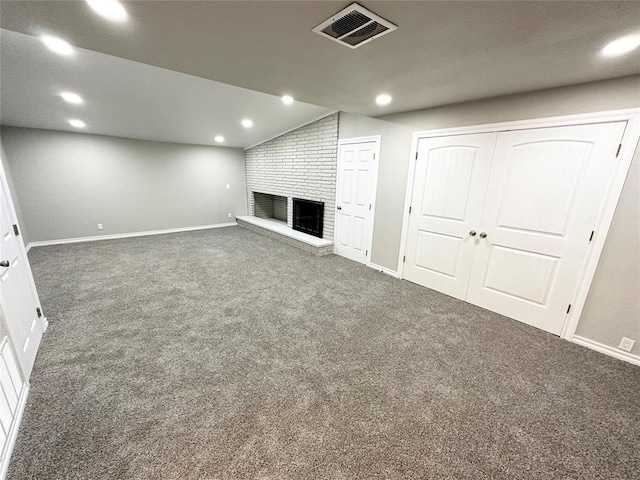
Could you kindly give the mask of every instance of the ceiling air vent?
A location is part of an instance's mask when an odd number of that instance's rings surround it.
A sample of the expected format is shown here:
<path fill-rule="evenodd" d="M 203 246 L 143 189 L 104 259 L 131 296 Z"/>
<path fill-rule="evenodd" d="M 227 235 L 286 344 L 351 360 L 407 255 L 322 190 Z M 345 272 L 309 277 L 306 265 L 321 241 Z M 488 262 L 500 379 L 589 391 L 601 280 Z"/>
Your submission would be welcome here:
<path fill-rule="evenodd" d="M 396 30 L 397 26 L 371 12 L 358 4 L 354 3 L 313 29 L 314 32 L 353 49 L 363 45 L 378 37 Z"/>

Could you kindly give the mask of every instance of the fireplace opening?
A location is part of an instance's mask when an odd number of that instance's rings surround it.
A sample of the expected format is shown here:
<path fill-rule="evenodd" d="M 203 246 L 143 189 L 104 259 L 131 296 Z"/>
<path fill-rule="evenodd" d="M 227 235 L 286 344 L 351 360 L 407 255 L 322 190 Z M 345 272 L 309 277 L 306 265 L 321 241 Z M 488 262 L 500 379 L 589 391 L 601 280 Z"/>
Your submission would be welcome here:
<path fill-rule="evenodd" d="M 253 192 L 254 200 L 254 216 L 261 218 L 267 218 L 280 220 L 287 223 L 287 214 L 288 202 L 287 197 L 268 194 L 257 192 Z"/>
<path fill-rule="evenodd" d="M 324 202 L 315 201 L 293 198 L 293 229 L 321 238 L 323 233 Z"/>

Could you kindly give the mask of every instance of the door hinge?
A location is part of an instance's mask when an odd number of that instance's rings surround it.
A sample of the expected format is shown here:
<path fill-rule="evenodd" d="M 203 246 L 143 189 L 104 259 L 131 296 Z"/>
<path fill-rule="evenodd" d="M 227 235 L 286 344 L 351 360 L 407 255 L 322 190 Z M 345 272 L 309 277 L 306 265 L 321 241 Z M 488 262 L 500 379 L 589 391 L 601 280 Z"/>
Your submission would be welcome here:
<path fill-rule="evenodd" d="M 566 312 L 568 314 L 571 308 L 571 304 L 569 304 Z"/>
<path fill-rule="evenodd" d="M 621 150 L 622 144 L 619 144 L 616 154 L 616 158 L 617 158 Z"/>
<path fill-rule="evenodd" d="M 594 236 L 595 231 L 592 230 L 592 231 L 589 238 L 589 242 L 591 242 Z"/>
<path fill-rule="evenodd" d="M 403 264 L 406 260 L 406 256 L 407 255 L 403 256 Z"/>
<path fill-rule="evenodd" d="M 416 150 L 415 160 L 419 159 L 418 158 L 418 153 Z"/>
<path fill-rule="evenodd" d="M 410 205 L 409 210 L 409 214 L 411 214 L 412 208 Z"/>
<path fill-rule="evenodd" d="M 376 158 L 376 154 L 374 152 L 373 156 L 373 160 L 377 159 Z"/>
<path fill-rule="evenodd" d="M 13 228 L 15 236 L 19 236 L 20 234 L 19 229 L 17 224 L 13 224 Z"/>
<path fill-rule="evenodd" d="M 373 204 L 369 204 L 369 209 L 371 212 L 372 205 Z"/>
<path fill-rule="evenodd" d="M 38 307 L 37 306 L 36 311 L 38 318 L 41 318 L 42 316 L 42 311 L 40 307 Z"/>
<path fill-rule="evenodd" d="M 368 250 L 365 251 L 365 256 L 368 256 Z"/>

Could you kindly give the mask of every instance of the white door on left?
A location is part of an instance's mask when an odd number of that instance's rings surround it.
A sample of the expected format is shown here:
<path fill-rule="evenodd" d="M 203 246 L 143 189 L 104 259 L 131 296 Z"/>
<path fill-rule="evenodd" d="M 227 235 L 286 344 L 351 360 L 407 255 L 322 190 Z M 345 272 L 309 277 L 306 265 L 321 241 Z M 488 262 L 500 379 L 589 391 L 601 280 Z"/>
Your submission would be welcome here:
<path fill-rule="evenodd" d="M 18 431 L 26 399 L 28 388 L 20 373 L 8 338 L 1 324 L 2 319 L 0 314 L 0 478 L 5 478 L 14 444 Z"/>
<path fill-rule="evenodd" d="M 0 304 L 10 337 L 15 347 L 16 353 L 25 379 L 29 378 L 44 328 L 44 323 L 40 316 L 41 312 L 26 253 L 22 241 L 18 236 L 17 223 L 15 217 L 15 211 L 11 202 L 4 173 L 0 166 L 0 263 Z"/>
<path fill-rule="evenodd" d="M 355 143 L 346 143 L 339 146 L 339 164 L 337 190 L 336 234 L 335 253 L 361 263 L 366 263 L 370 255 L 369 251 L 373 224 L 373 213 L 372 206 L 374 199 L 375 182 L 377 181 L 376 152 L 378 144 L 375 140 Z"/>

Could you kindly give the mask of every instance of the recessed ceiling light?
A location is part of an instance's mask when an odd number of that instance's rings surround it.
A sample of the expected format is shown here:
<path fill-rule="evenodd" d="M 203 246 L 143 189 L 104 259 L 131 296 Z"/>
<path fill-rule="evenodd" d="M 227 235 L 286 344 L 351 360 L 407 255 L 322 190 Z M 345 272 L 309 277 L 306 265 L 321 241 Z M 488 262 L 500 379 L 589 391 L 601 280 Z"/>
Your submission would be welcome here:
<path fill-rule="evenodd" d="M 246 128 L 249 128 L 253 126 L 253 121 L 249 119 L 243 119 L 241 122 L 242 126 Z"/>
<path fill-rule="evenodd" d="M 62 99 L 69 103 L 74 104 L 82 104 L 83 100 L 81 96 L 77 94 L 70 92 L 63 92 L 59 95 L 63 98 Z"/>
<path fill-rule="evenodd" d="M 73 54 L 74 50 L 72 46 L 67 42 L 57 37 L 46 35 L 41 36 L 42 41 L 48 49 L 60 55 L 69 56 Z"/>
<path fill-rule="evenodd" d="M 376 97 L 376 103 L 379 105 L 387 105 L 390 103 L 392 99 L 390 95 L 386 94 L 381 94 Z"/>
<path fill-rule="evenodd" d="M 293 97 L 289 95 L 283 95 L 282 98 L 283 103 L 289 105 L 293 103 L 294 101 Z"/>
<path fill-rule="evenodd" d="M 68 121 L 68 123 L 72 126 L 76 128 L 82 128 L 86 127 L 85 121 L 74 119 Z"/>
<path fill-rule="evenodd" d="M 108 20 L 118 22 L 122 22 L 126 21 L 128 16 L 126 11 L 122 4 L 117 0 L 86 0 L 90 7 L 99 15 Z"/>
<path fill-rule="evenodd" d="M 602 49 L 601 53 L 605 56 L 609 57 L 622 55 L 630 52 L 640 46 L 640 34 L 636 35 L 630 35 L 613 41 L 609 43 Z"/>
<path fill-rule="evenodd" d="M 219 135 L 218 135 L 214 137 L 214 139 L 217 143 L 221 143 L 225 140 L 223 136 Z"/>

